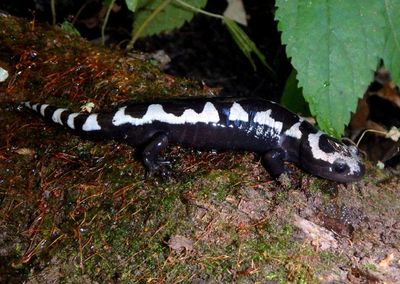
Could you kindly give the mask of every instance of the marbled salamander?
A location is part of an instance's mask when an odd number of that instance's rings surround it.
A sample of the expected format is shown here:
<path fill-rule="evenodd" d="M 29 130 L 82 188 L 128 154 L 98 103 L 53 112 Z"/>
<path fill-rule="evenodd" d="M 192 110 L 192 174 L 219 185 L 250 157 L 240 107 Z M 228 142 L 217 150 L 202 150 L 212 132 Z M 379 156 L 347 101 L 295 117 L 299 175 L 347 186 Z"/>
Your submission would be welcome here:
<path fill-rule="evenodd" d="M 253 151 L 260 154 L 263 165 L 272 176 L 278 176 L 285 171 L 284 160 L 294 163 L 311 174 L 331 180 L 341 182 L 352 182 L 360 179 L 364 173 L 364 167 L 359 158 L 357 148 L 353 146 L 348 146 L 318 130 L 309 123 L 293 113 L 273 102 L 258 98 L 188 98 L 160 102 L 142 103 L 134 103 L 118 108 L 115 112 L 86 114 L 69 112 L 67 109 L 54 107 L 44 104 L 25 102 L 24 106 L 37 112 L 47 119 L 73 130 L 90 138 L 98 137 L 120 141 L 135 147 L 143 148 L 142 155 L 143 163 L 150 172 L 163 171 L 162 160 L 160 154 L 170 143 L 198 149 L 231 150 Z"/>

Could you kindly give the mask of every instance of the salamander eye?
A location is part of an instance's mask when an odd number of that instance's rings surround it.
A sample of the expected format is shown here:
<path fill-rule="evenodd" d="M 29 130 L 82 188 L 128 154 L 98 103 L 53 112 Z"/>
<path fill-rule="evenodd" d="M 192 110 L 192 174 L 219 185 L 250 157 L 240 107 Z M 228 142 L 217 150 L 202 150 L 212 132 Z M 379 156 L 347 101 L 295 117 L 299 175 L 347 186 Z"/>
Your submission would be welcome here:
<path fill-rule="evenodd" d="M 345 162 L 340 160 L 336 160 L 333 165 L 333 168 L 334 172 L 341 174 L 345 172 L 346 171 L 348 167 L 346 163 Z"/>

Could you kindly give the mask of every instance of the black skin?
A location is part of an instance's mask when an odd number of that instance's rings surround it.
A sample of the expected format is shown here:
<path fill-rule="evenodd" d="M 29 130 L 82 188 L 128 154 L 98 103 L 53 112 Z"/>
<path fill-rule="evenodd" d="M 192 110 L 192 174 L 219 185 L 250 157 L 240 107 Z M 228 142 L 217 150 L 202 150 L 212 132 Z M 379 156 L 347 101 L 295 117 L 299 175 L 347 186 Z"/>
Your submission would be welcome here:
<path fill-rule="evenodd" d="M 276 177 L 280 176 L 281 174 L 285 172 L 285 168 L 284 164 L 286 153 L 281 149 L 272 149 L 263 154 L 262 157 L 261 162 L 264 167 L 271 175 L 271 176 Z"/>
<path fill-rule="evenodd" d="M 255 130 L 247 132 L 248 129 L 255 128 L 254 122 L 244 123 L 230 127 L 235 123 L 227 119 L 228 115 L 226 110 L 230 108 L 232 103 L 230 99 L 212 99 L 211 101 L 216 107 L 219 112 L 220 122 L 214 125 L 201 123 L 196 124 L 174 125 L 168 125 L 164 123 L 156 122 L 150 125 L 136 127 L 132 130 L 118 131 L 120 133 L 129 133 L 132 131 L 134 134 L 123 137 L 122 142 L 137 146 L 139 137 L 148 137 L 141 144 L 144 149 L 142 153 L 142 160 L 149 174 L 157 173 L 162 176 L 170 175 L 165 166 L 167 162 L 161 158 L 161 153 L 167 148 L 168 144 L 178 144 L 187 147 L 209 150 L 211 149 L 220 150 L 242 150 L 253 151 L 260 154 L 262 158 L 262 164 L 273 177 L 277 177 L 285 171 L 284 161 L 288 160 L 295 161 L 294 155 L 288 154 L 283 148 L 282 142 L 275 138 L 268 136 L 264 137 L 255 134 Z M 298 117 L 276 104 L 271 103 L 265 100 L 256 100 L 243 100 L 239 102 L 251 116 L 257 112 L 272 109 L 277 120 L 287 122 L 288 124 L 298 122 Z M 167 112 L 175 113 L 179 116 L 189 105 L 194 108 L 197 112 L 201 112 L 204 105 L 204 100 L 182 100 L 161 103 Z M 134 113 L 133 115 L 138 117 L 142 116 L 147 108 L 147 105 L 138 107 L 132 106 L 129 110 L 134 112 L 140 109 L 140 114 Z M 292 146 L 299 142 L 294 139 L 286 139 L 285 146 Z M 263 124 L 264 132 L 268 132 L 269 126 Z M 294 156 L 291 160 L 289 156 Z M 288 113 L 282 113 L 283 110 Z"/>
<path fill-rule="evenodd" d="M 170 174 L 168 170 L 163 166 L 169 163 L 161 157 L 161 153 L 167 148 L 168 144 L 168 138 L 167 134 L 163 133 L 157 133 L 154 138 L 145 148 L 142 153 L 142 160 L 144 165 L 148 171 L 150 175 L 157 173 L 163 176 L 169 176 Z M 284 164 L 286 153 L 281 149 L 273 149 L 264 153 L 261 158 L 261 162 L 264 167 L 272 176 L 276 178 L 286 171 Z"/>
<path fill-rule="evenodd" d="M 162 176 L 169 176 L 169 172 L 165 169 L 164 165 L 170 163 L 164 160 L 161 156 L 161 152 L 167 148 L 168 144 L 168 136 L 164 133 L 157 133 L 154 137 L 152 141 L 145 147 L 142 153 L 142 161 L 148 172 L 151 175 L 158 172 Z"/>
<path fill-rule="evenodd" d="M 150 174 L 157 173 L 163 175 L 167 174 L 165 167 L 166 161 L 161 158 L 161 154 L 169 144 L 204 150 L 241 151 L 249 151 L 259 154 L 263 165 L 272 176 L 276 177 L 285 172 L 284 161 L 291 162 L 315 175 L 336 181 L 349 182 L 360 179 L 363 174 L 363 169 L 360 163 L 360 172 L 353 174 L 347 174 L 348 168 L 344 167 L 344 172 L 338 167 L 322 160 L 315 159 L 306 139 L 310 133 L 317 133 L 317 129 L 307 122 L 302 121 L 298 130 L 301 134 L 300 138 L 284 135 L 286 131 L 301 120 L 298 116 L 279 105 L 260 98 L 189 98 L 157 102 L 135 103 L 128 105 L 124 114 L 136 118 L 142 118 L 151 104 L 161 104 L 165 112 L 179 116 L 189 109 L 198 113 L 202 112 L 206 102 L 211 103 L 218 112 L 219 121 L 214 123 L 197 122 L 181 124 L 176 124 L 159 121 L 138 125 L 127 123 L 116 126 L 112 122 L 116 111 L 105 113 L 98 113 L 97 122 L 101 129 L 97 130 L 84 131 L 82 127 L 90 114 L 78 114 L 74 121 L 75 127 L 74 131 L 89 139 L 113 139 L 143 150 L 142 155 L 143 163 Z M 229 119 L 230 110 L 234 102 L 238 103 L 248 115 L 248 121 Z M 264 124 L 254 122 L 255 115 L 269 111 L 269 115 Z M 48 106 L 43 114 L 46 119 L 52 121 L 52 115 L 59 108 Z M 62 125 L 68 127 L 67 122 L 68 117 L 71 112 L 65 110 L 61 115 Z M 322 150 L 327 152 L 332 151 L 328 142 L 329 137 L 320 144 Z M 280 133 L 274 133 L 278 127 Z M 272 125 L 265 124 L 270 122 L 276 124 Z M 359 163 L 356 156 L 354 162 Z"/>

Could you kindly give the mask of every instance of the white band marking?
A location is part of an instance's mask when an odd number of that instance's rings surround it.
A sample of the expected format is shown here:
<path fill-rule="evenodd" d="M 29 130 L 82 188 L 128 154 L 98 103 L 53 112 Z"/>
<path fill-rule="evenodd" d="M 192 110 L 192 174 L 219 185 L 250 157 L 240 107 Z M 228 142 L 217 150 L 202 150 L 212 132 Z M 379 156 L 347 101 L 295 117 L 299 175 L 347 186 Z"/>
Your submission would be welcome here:
<path fill-rule="evenodd" d="M 298 122 L 293 125 L 283 133 L 286 134 L 284 135 L 298 139 L 301 139 L 302 135 L 302 133 L 299 128 L 304 119 L 300 118 L 299 122 Z"/>
<path fill-rule="evenodd" d="M 99 124 L 98 123 L 97 118 L 98 114 L 90 114 L 87 118 L 85 122 L 82 127 L 83 132 L 84 131 L 88 131 L 101 130 L 101 128 Z"/>
<path fill-rule="evenodd" d="M 320 138 L 324 133 L 320 131 L 313 134 L 309 134 L 308 139 L 309 145 L 311 149 L 312 154 L 314 158 L 325 161 L 333 165 L 334 161 L 338 159 L 342 159 L 349 167 L 349 174 L 353 174 L 360 171 L 360 167 L 358 162 L 358 158 L 356 153 L 350 153 L 347 146 L 335 143 L 337 148 L 333 153 L 327 153 L 320 149 L 319 144 Z M 348 152 L 348 155 L 344 154 Z"/>
<path fill-rule="evenodd" d="M 241 105 L 235 102 L 234 102 L 230 109 L 229 120 L 232 121 L 241 121 L 248 122 L 249 120 L 249 116 L 247 112 L 245 111 Z"/>
<path fill-rule="evenodd" d="M 135 118 L 128 114 L 125 114 L 126 107 L 120 108 L 115 114 L 112 120 L 113 125 L 118 126 L 124 124 L 129 123 L 133 125 L 138 126 L 151 123 L 154 121 L 158 121 L 171 124 L 179 124 L 190 123 L 192 124 L 201 122 L 206 123 L 215 123 L 220 121 L 218 112 L 215 107 L 211 102 L 205 103 L 203 111 L 200 114 L 191 109 L 186 110 L 179 116 L 170 113 L 166 113 L 163 108 L 161 104 L 153 104 L 149 105 L 146 114 L 141 118 Z"/>
<path fill-rule="evenodd" d="M 66 109 L 60 108 L 58 109 L 57 110 L 53 112 L 52 119 L 55 123 L 57 123 L 61 125 L 63 125 L 61 118 L 61 116 L 62 112 L 66 111 Z"/>
<path fill-rule="evenodd" d="M 72 113 L 68 116 L 67 123 L 68 127 L 72 129 L 75 129 L 74 119 L 80 114 L 78 113 Z"/>
<path fill-rule="evenodd" d="M 35 103 L 37 104 L 31 105 L 31 109 L 32 109 L 37 112 L 38 112 L 38 109 L 39 103 Z"/>
<path fill-rule="evenodd" d="M 44 118 L 45 114 L 45 112 L 46 108 L 50 105 L 46 104 L 44 104 L 40 106 L 40 113 Z"/>
<path fill-rule="evenodd" d="M 270 108 L 269 110 L 260 112 L 257 112 L 254 118 L 254 122 L 255 122 L 261 125 L 266 125 L 274 129 L 275 134 L 280 134 L 282 130 L 283 124 L 284 123 L 275 120 L 271 117 L 271 113 L 272 111 Z"/>

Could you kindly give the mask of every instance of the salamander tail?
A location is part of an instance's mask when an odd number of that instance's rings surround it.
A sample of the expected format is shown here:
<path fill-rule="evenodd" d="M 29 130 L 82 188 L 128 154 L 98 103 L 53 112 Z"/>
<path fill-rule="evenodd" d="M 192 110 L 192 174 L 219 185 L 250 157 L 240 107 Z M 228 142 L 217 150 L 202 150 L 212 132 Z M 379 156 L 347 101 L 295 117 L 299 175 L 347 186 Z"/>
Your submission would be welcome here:
<path fill-rule="evenodd" d="M 28 101 L 22 103 L 23 107 L 30 109 L 39 114 L 47 120 L 61 125 L 73 130 L 82 131 L 93 131 L 101 129 L 97 121 L 97 114 L 93 114 L 79 113 L 69 111 L 68 109 L 51 106 L 47 104 L 33 103 Z"/>

